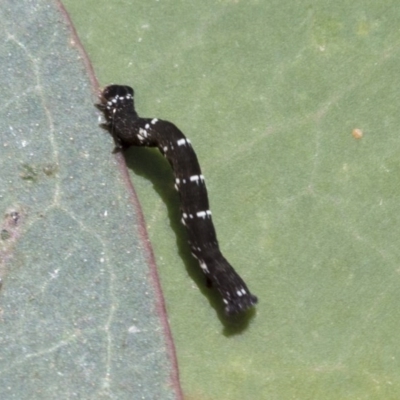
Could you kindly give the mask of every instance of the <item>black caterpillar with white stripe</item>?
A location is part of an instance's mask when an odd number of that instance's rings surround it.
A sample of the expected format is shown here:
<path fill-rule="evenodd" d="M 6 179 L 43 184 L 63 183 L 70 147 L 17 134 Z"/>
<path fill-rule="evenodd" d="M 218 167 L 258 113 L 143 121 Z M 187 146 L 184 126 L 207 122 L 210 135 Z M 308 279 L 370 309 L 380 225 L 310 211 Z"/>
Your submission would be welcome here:
<path fill-rule="evenodd" d="M 192 255 L 198 260 L 201 268 L 210 283 L 219 291 L 225 305 L 225 312 L 229 315 L 245 311 L 257 303 L 257 297 L 252 295 L 244 282 L 220 252 L 214 226 L 212 222 L 206 186 L 201 171 L 196 154 L 192 148 L 191 143 L 175 125 L 170 122 L 156 119 L 140 118 L 134 108 L 134 93 L 132 87 L 112 85 L 105 88 L 100 95 L 100 102 L 97 106 L 104 114 L 106 121 L 102 126 L 110 132 L 116 142 L 116 149 L 125 149 L 131 146 L 138 146 L 157 147 L 170 163 L 175 175 L 175 188 L 179 193 L 181 201 L 182 221 L 187 230 Z"/>

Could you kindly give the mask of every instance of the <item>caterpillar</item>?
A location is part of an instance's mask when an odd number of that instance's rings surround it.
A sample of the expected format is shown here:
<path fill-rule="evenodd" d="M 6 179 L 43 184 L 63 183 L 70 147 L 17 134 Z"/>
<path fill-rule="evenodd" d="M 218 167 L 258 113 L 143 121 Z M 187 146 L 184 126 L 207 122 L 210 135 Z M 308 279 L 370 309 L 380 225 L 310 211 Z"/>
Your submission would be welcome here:
<path fill-rule="evenodd" d="M 220 251 L 209 205 L 208 195 L 205 183 L 196 154 L 193 149 L 190 141 L 173 123 L 155 118 L 142 118 L 138 116 L 134 106 L 134 91 L 130 86 L 111 85 L 104 88 L 99 97 L 100 103 L 95 105 L 104 113 L 105 121 L 102 125 L 113 137 L 116 145 L 116 151 L 126 149 L 131 146 L 157 147 L 171 165 L 175 178 L 175 187 L 179 194 L 181 203 L 182 224 L 187 228 L 188 241 L 193 257 L 197 259 L 202 270 L 211 286 L 215 287 L 222 298 L 227 315 L 237 314 L 247 310 L 257 303 L 257 297 L 252 294 L 243 280 L 224 257 Z"/>

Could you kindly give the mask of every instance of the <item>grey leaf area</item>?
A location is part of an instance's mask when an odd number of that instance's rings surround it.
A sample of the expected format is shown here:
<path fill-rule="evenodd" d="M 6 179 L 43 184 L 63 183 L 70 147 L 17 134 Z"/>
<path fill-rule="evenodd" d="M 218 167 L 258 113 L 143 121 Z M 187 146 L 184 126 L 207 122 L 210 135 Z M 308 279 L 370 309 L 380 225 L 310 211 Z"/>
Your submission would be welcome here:
<path fill-rule="evenodd" d="M 156 308 L 156 294 L 149 272 L 145 249 L 137 229 L 139 222 L 111 152 L 113 147 L 111 139 L 98 127 L 98 115 L 93 106 L 94 99 L 88 75 L 70 32 L 56 4 L 51 1 L 1 2 L 0 84 L 2 89 L 0 113 L 0 161 L 1 165 L 0 182 L 0 383 L 2 399 L 133 399 L 176 398 L 170 379 L 172 368 L 160 315 Z"/>

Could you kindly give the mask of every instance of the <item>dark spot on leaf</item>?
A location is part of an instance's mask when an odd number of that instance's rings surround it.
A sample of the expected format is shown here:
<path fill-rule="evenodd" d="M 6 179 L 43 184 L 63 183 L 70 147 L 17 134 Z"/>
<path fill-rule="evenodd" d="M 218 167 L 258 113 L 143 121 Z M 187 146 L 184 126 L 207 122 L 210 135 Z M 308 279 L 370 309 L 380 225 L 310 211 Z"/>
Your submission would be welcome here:
<path fill-rule="evenodd" d="M 18 212 L 17 211 L 13 211 L 12 212 L 11 211 L 9 215 L 16 226 L 17 222 L 18 223 L 20 216 Z"/>
<path fill-rule="evenodd" d="M 58 169 L 58 166 L 55 164 L 46 164 L 43 168 L 43 172 L 48 176 L 54 176 Z"/>
<path fill-rule="evenodd" d="M 10 234 L 6 229 L 2 229 L 0 235 L 1 240 L 5 240 L 9 239 L 11 235 Z"/>
<path fill-rule="evenodd" d="M 36 182 L 38 178 L 38 172 L 36 167 L 28 164 L 23 163 L 21 167 L 20 177 L 24 180 L 30 181 L 32 182 Z"/>

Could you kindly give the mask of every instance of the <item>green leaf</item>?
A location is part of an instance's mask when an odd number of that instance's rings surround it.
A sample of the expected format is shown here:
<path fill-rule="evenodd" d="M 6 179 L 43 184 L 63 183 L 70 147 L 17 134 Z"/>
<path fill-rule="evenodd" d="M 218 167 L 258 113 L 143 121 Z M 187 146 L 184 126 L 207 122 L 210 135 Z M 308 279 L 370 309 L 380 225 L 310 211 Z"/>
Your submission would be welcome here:
<path fill-rule="evenodd" d="M 98 114 L 94 107 L 95 91 L 65 16 L 57 4 L 44 1 L 4 1 L 0 6 L 2 41 L 0 47 L 2 102 L 0 113 L 1 140 L 0 151 L 1 172 L 0 177 L 0 275 L 2 287 L 0 294 L 0 383 L 2 399 L 132 399 L 179 399 L 179 386 L 173 380 L 175 373 L 172 351 L 161 298 L 151 269 L 152 257 L 141 228 L 141 214 L 119 168 L 122 159 L 111 154 L 113 146 L 111 138 L 98 127 Z"/>
<path fill-rule="evenodd" d="M 191 140 L 202 165 L 210 195 L 212 212 L 222 250 L 260 300 L 256 315 L 243 325 L 222 319 L 217 301 L 207 291 L 186 248 L 184 232 L 179 225 L 178 199 L 172 188 L 172 176 L 166 162 L 154 151 L 133 148 L 128 154 L 131 176 L 143 207 L 151 240 L 154 247 L 178 355 L 182 384 L 187 398 L 228 399 L 396 399 L 400 397 L 399 288 L 399 171 L 399 81 L 398 77 L 400 33 L 398 27 L 400 10 L 396 1 L 358 2 L 319 0 L 311 3 L 286 1 L 232 1 L 78 2 L 70 0 L 66 2 L 101 83 L 124 83 L 135 87 L 137 109 L 141 116 L 163 118 L 174 122 Z M 356 140 L 351 131 L 361 129 L 363 137 Z"/>

